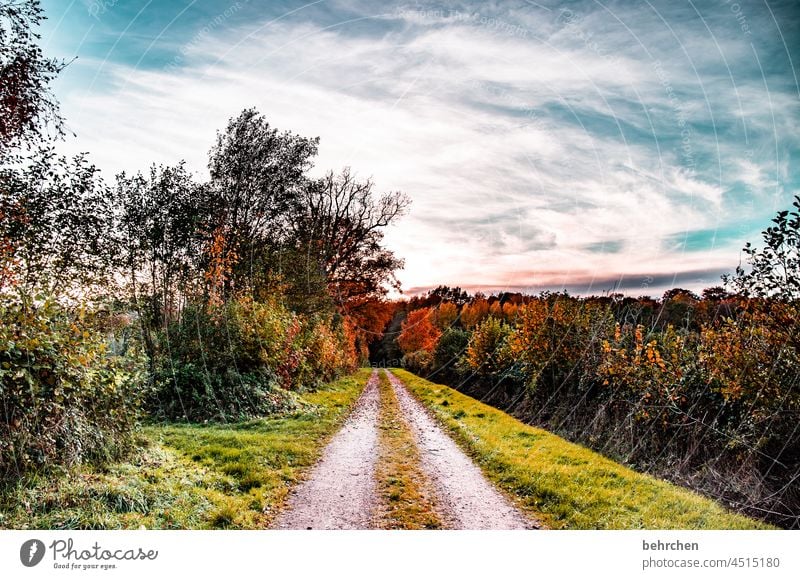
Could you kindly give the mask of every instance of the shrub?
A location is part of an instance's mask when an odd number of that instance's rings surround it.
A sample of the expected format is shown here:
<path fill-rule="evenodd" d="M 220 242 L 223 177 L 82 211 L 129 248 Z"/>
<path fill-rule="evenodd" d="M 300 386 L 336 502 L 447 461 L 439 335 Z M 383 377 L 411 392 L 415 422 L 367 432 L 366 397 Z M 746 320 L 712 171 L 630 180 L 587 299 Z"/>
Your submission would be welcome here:
<path fill-rule="evenodd" d="M 466 363 L 477 374 L 483 376 L 496 376 L 501 374 L 510 367 L 511 361 L 507 345 L 507 339 L 511 331 L 510 327 L 496 318 L 488 317 L 475 328 L 470 339 L 466 355 Z"/>
<path fill-rule="evenodd" d="M 243 298 L 216 305 L 187 307 L 182 313 L 180 320 L 170 325 L 162 337 L 159 357 L 155 362 L 154 381 L 155 387 L 148 403 L 150 410 L 158 417 L 195 421 L 208 420 L 237 420 L 267 415 L 296 408 L 296 398 L 290 391 L 314 387 L 322 380 L 330 379 L 356 366 L 352 334 L 343 322 L 337 325 L 330 320 L 310 321 L 273 301 L 262 303 Z"/>
<path fill-rule="evenodd" d="M 555 397 L 563 401 L 580 391 L 585 391 L 593 384 L 599 362 L 601 339 L 608 334 L 613 326 L 612 314 L 608 307 L 585 302 L 564 296 L 554 296 L 546 299 L 538 299 L 518 308 L 513 334 L 508 339 L 509 354 L 517 361 L 530 386 L 542 401 L 552 402 Z"/>
<path fill-rule="evenodd" d="M 451 378 L 455 378 L 461 373 L 461 362 L 466 353 L 470 338 L 469 332 L 461 329 L 451 328 L 444 332 L 438 342 L 433 357 L 433 366 L 435 370 L 442 373 L 446 377 Z"/>
<path fill-rule="evenodd" d="M 109 346 L 109 336 L 98 330 L 96 314 L 87 309 L 66 307 L 51 299 L 37 299 L 4 295 L 0 299 L 0 391 L 2 410 L 0 417 L 0 478 L 15 478 L 27 472 L 56 465 L 68 466 L 85 462 L 100 463 L 122 455 L 132 445 L 132 432 L 137 423 L 144 363 L 137 347 L 128 347 L 125 355 L 115 355 Z"/>
<path fill-rule="evenodd" d="M 404 355 L 401 361 L 402 367 L 407 369 L 412 372 L 423 375 L 427 374 L 432 369 L 433 357 L 430 352 L 423 350 L 409 353 Z"/>

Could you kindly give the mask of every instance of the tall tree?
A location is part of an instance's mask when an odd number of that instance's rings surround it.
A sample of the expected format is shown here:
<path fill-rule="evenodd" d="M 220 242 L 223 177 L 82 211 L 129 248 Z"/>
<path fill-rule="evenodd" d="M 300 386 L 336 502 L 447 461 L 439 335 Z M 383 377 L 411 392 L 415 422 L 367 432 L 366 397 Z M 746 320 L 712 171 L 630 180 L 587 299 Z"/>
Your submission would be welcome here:
<path fill-rule="evenodd" d="M 210 153 L 209 166 L 212 188 L 218 200 L 219 231 L 224 233 L 223 243 L 230 255 L 237 256 L 231 278 L 225 281 L 225 290 L 252 288 L 267 267 L 265 263 L 284 241 L 284 233 L 279 224 L 306 184 L 305 172 L 311 167 L 313 158 L 317 153 L 318 139 L 302 137 L 289 132 L 280 132 L 274 128 L 254 109 L 246 109 L 237 117 L 230 120 L 224 132 L 218 133 L 217 141 Z"/>
<path fill-rule="evenodd" d="M 123 173 L 117 176 L 115 200 L 119 213 L 119 234 L 121 238 L 120 264 L 123 277 L 128 280 L 129 294 L 140 316 L 145 344 L 151 357 L 155 354 L 155 346 L 151 332 L 158 328 L 164 328 L 172 321 L 176 320 L 187 294 L 200 291 L 202 283 L 199 272 L 202 268 L 201 258 L 203 248 L 213 243 L 208 229 L 209 202 L 204 187 L 195 183 L 182 162 L 174 167 L 153 165 L 146 176 L 140 173 L 130 176 Z"/>

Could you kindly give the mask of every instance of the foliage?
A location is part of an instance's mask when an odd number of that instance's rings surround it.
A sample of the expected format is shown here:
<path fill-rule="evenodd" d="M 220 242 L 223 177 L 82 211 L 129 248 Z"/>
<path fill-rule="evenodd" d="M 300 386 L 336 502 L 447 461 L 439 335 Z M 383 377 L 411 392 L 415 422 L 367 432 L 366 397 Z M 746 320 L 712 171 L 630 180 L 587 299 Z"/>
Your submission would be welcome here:
<path fill-rule="evenodd" d="M 402 357 L 401 362 L 402 367 L 406 368 L 410 371 L 420 374 L 426 374 L 431 370 L 433 362 L 433 357 L 431 353 L 425 350 L 417 350 L 406 354 Z"/>
<path fill-rule="evenodd" d="M 464 327 L 470 330 L 474 328 L 484 319 L 489 315 L 489 306 L 488 301 L 482 298 L 473 300 L 471 303 L 464 305 L 461 311 L 461 322 Z"/>
<path fill-rule="evenodd" d="M 58 136 L 62 131 L 62 122 L 56 100 L 51 94 L 49 85 L 65 65 L 54 59 L 46 58 L 37 43 L 41 36 L 34 30 L 44 19 L 43 11 L 38 0 L 1 0 L 0 5 L 0 162 L 6 161 L 12 149 L 20 146 L 35 144 L 42 140 L 49 123 Z"/>
<path fill-rule="evenodd" d="M 800 437 L 796 425 L 800 419 L 800 392 L 797 387 L 800 374 L 800 309 L 798 305 L 769 301 L 749 302 L 749 308 L 736 320 L 728 319 L 702 330 L 698 355 L 698 365 L 702 368 L 705 381 L 713 392 L 721 396 L 735 420 L 727 429 L 731 440 L 728 446 L 764 453 L 761 458 L 774 457 L 784 464 L 778 471 L 791 464 L 800 465 Z M 768 465 L 769 469 L 776 470 L 776 465 Z"/>
<path fill-rule="evenodd" d="M 796 196 L 793 203 L 794 211 L 780 211 L 772 221 L 774 225 L 766 229 L 762 234 L 764 246 L 759 249 L 747 243 L 744 249 L 750 268 L 749 272 L 738 266 L 734 277 L 726 277 L 726 282 L 743 295 L 757 297 L 770 297 L 786 300 L 800 300 L 800 196 Z"/>
<path fill-rule="evenodd" d="M 14 272 L 15 283 L 29 292 L 36 290 L 48 293 L 78 290 L 84 294 L 92 288 L 102 288 L 111 284 L 118 251 L 116 242 L 112 198 L 100 178 L 98 170 L 81 154 L 69 160 L 44 147 L 35 154 L 22 167 L 7 167 L 0 170 L 0 212 L 8 218 L 0 220 L 3 230 L 0 235 L 7 243 L 5 266 Z"/>
<path fill-rule="evenodd" d="M 438 329 L 444 332 L 445 331 L 453 326 L 458 318 L 459 314 L 457 306 L 451 302 L 442 302 L 432 311 L 433 323 Z"/>
<path fill-rule="evenodd" d="M 202 187 L 194 183 L 184 164 L 180 163 L 174 167 L 152 166 L 147 177 L 140 173 L 130 176 L 118 174 L 114 199 L 120 210 L 119 221 L 122 254 L 121 259 L 122 272 L 128 280 L 130 294 L 147 332 L 164 327 L 177 318 L 182 299 L 190 290 L 190 284 L 197 281 L 197 257 L 203 249 L 203 229 L 209 209 Z M 206 232 L 207 243 L 213 246 L 214 239 Z M 205 253 L 212 258 L 216 255 L 208 246 Z"/>
<path fill-rule="evenodd" d="M 0 419 L 0 479 L 15 478 L 24 473 L 57 465 L 67 466 L 89 462 L 97 463 L 118 457 L 131 446 L 133 429 L 139 417 L 140 383 L 144 366 L 135 346 L 129 343 L 118 352 L 113 352 L 99 325 L 98 313 L 82 308 L 66 308 L 51 298 L 37 298 L 4 296 L 0 302 L 0 386 L 2 412 Z"/>
<path fill-rule="evenodd" d="M 518 308 L 513 334 L 509 337 L 509 355 L 521 365 L 530 386 L 543 401 L 555 396 L 563 397 L 588 387 L 595 370 L 601 337 L 607 332 L 612 320 L 611 312 L 605 306 L 582 302 L 565 296 L 555 296 L 549 299 L 534 300 Z"/>
<path fill-rule="evenodd" d="M 347 167 L 338 175 L 330 172 L 320 179 L 310 182 L 293 201 L 288 215 L 288 223 L 293 232 L 292 243 L 306 252 L 310 261 L 309 266 L 324 271 L 332 297 L 346 310 L 353 301 L 382 298 L 387 292 L 386 285 L 399 289 L 399 285 L 393 273 L 404 264 L 391 251 L 381 246 L 384 229 L 405 212 L 410 202 L 407 196 L 399 192 L 386 193 L 378 197 L 373 193 L 374 183 L 369 179 L 360 182 Z"/>
<path fill-rule="evenodd" d="M 157 415 L 168 418 L 198 421 L 211 419 L 224 421 L 246 419 L 296 408 L 296 398 L 289 391 L 317 385 L 353 369 L 356 359 L 350 335 L 345 327 L 323 320 L 312 322 L 276 302 L 258 303 L 246 297 L 219 305 L 186 307 L 179 321 L 169 325 L 162 337 L 161 355 L 155 373 L 155 388 L 148 407 Z"/>
<path fill-rule="evenodd" d="M 433 315 L 432 310 L 427 308 L 412 311 L 402 323 L 402 330 L 397 339 L 400 348 L 404 354 L 408 354 L 419 351 L 424 351 L 431 354 L 435 348 L 436 343 L 441 335 L 441 331 L 434 325 L 432 319 Z"/>
<path fill-rule="evenodd" d="M 283 220 L 307 183 L 305 172 L 312 166 L 312 159 L 317 153 L 318 139 L 305 138 L 289 132 L 280 132 L 274 128 L 254 109 L 246 109 L 230 121 L 224 131 L 218 133 L 216 142 L 209 154 L 210 192 L 214 199 L 213 229 L 223 232 L 223 246 L 236 257 L 229 278 L 224 281 L 225 299 L 234 291 L 241 293 L 254 288 L 263 272 L 261 268 L 275 250 L 285 241 Z"/>
<path fill-rule="evenodd" d="M 451 327 L 436 342 L 432 361 L 406 357 L 403 366 L 427 376 L 432 374 L 516 414 L 602 451 L 639 468 L 688 484 L 745 511 L 784 526 L 796 526 L 800 494 L 792 483 L 800 473 L 800 315 L 794 302 L 732 296 L 719 287 L 704 293 L 703 299 L 681 288 L 669 292 L 659 301 L 646 298 L 574 298 L 559 293 L 506 301 L 502 310 L 499 299 L 479 297 L 462 308 L 463 329 Z M 411 310 L 409 319 L 427 316 L 431 310 Z M 517 308 L 510 319 L 504 313 L 509 302 Z"/>
<path fill-rule="evenodd" d="M 434 354 L 433 365 L 438 374 L 453 380 L 457 379 L 461 372 L 461 361 L 467 351 L 470 340 L 470 333 L 460 328 L 450 327 L 442 333 L 442 337 L 438 340 Z"/>
<path fill-rule="evenodd" d="M 479 375 L 486 376 L 496 376 L 501 374 L 510 366 L 511 362 L 507 348 L 507 340 L 511 331 L 510 327 L 496 318 L 488 317 L 476 327 L 471 336 L 466 353 L 465 361 L 472 370 Z"/>

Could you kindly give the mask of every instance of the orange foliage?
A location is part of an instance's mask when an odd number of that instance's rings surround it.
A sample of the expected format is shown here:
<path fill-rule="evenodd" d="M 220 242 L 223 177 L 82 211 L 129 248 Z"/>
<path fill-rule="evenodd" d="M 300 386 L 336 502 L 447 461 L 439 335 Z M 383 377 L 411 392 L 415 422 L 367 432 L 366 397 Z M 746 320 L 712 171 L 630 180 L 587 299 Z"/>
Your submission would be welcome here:
<path fill-rule="evenodd" d="M 461 317 L 462 323 L 466 329 L 472 329 L 475 327 L 489 315 L 489 305 L 487 300 L 481 298 L 475 300 L 471 303 L 466 305 L 462 308 Z"/>
<path fill-rule="evenodd" d="M 458 309 L 456 305 L 450 302 L 443 302 L 433 310 L 433 324 L 439 329 L 443 331 L 451 327 L 455 322 L 458 317 Z"/>
<path fill-rule="evenodd" d="M 404 354 L 408 354 L 419 351 L 433 352 L 441 335 L 441 331 L 432 323 L 432 308 L 422 308 L 409 313 L 407 318 L 402 324 L 402 329 L 397 341 Z"/>
<path fill-rule="evenodd" d="M 230 278 L 233 267 L 236 263 L 238 257 L 235 251 L 227 247 L 227 236 L 223 228 L 219 227 L 214 232 L 206 252 L 209 257 L 209 266 L 204 274 L 209 290 L 209 305 L 222 305 L 225 284 Z"/>

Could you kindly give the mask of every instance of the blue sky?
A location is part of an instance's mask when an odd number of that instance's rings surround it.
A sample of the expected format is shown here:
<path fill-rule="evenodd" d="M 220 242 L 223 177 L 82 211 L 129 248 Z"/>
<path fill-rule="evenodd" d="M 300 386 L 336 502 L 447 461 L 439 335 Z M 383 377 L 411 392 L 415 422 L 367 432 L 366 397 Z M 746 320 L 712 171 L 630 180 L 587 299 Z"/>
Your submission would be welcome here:
<path fill-rule="evenodd" d="M 442 283 L 487 291 L 561 289 L 591 294 L 618 288 L 632 295 L 658 294 L 675 285 L 697 290 L 719 283 L 719 275 L 736 267 L 745 241 L 757 241 L 773 215 L 798 195 L 800 11 L 795 2 L 674 1 L 670 2 L 363 2 L 357 0 L 302 2 L 127 0 L 44 0 L 43 42 L 49 55 L 74 60 L 57 81 L 56 90 L 70 129 L 78 135 L 63 145 L 71 151 L 87 151 L 106 176 L 184 159 L 201 177 L 215 132 L 243 108 L 256 106 L 275 127 L 322 138 L 316 173 L 349 165 L 363 177 L 372 176 L 380 190 L 403 190 L 414 200 L 411 213 L 387 233 L 387 244 L 407 261 L 400 278 L 406 291 L 413 292 Z"/>

